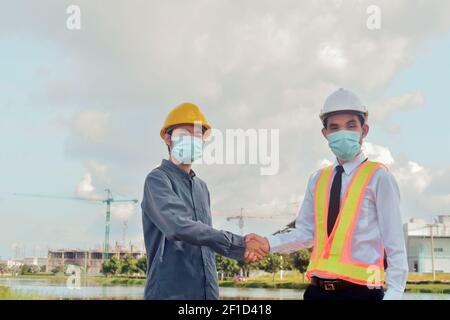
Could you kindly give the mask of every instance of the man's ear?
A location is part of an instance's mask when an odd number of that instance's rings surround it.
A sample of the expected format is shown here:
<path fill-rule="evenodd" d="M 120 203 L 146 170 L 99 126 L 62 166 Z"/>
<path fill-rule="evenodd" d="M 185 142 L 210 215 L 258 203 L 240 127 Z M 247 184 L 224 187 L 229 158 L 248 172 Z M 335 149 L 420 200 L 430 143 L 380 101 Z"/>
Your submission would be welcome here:
<path fill-rule="evenodd" d="M 362 128 L 362 139 L 363 139 L 368 135 L 369 131 L 369 129 L 370 129 L 368 124 L 364 124 Z"/>
<path fill-rule="evenodd" d="M 327 136 L 327 132 L 326 128 L 322 128 L 322 133 L 326 140 L 327 139 L 328 141 Z"/>
<path fill-rule="evenodd" d="M 170 146 L 171 144 L 171 135 L 170 135 L 167 133 L 165 133 L 163 139 L 166 144 L 166 145 Z"/>

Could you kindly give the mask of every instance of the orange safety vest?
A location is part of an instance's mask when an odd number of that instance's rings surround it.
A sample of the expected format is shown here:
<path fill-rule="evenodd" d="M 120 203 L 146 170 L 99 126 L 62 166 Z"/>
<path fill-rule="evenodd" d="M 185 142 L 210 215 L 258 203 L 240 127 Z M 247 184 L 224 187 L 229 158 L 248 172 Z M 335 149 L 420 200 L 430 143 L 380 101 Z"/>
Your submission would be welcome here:
<path fill-rule="evenodd" d="M 384 247 L 380 246 L 380 260 L 375 264 L 369 265 L 352 259 L 351 254 L 351 243 L 353 236 L 353 232 L 357 223 L 361 204 L 367 186 L 376 170 L 380 168 L 387 170 L 383 164 L 375 162 L 367 161 L 360 165 L 344 195 L 339 213 L 331 235 L 328 238 L 327 231 L 327 222 L 330 185 L 333 171 L 333 166 L 327 167 L 321 170 L 315 189 L 314 211 L 315 219 L 315 233 L 313 250 L 308 268 L 306 274 L 309 280 L 313 273 L 319 276 L 322 275 L 326 277 L 337 278 L 358 284 L 376 287 L 382 286 L 384 281 Z"/>

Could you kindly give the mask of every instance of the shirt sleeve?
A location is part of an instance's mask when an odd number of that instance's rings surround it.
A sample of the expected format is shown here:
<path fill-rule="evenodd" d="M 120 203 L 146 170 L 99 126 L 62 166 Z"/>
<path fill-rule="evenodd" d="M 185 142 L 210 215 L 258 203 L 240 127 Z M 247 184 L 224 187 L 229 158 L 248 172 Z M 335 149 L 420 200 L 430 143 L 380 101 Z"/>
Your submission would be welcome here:
<path fill-rule="evenodd" d="M 195 221 L 185 215 L 188 209 L 184 203 L 173 190 L 170 182 L 168 178 L 164 173 L 158 171 L 154 171 L 146 178 L 144 189 L 144 213 L 148 216 L 149 220 L 153 222 L 169 241 L 183 241 L 193 245 L 202 246 L 208 246 L 218 254 L 235 259 L 243 259 L 245 248 L 245 242 L 244 237 L 225 231 L 217 230 L 210 226 L 199 221 Z"/>
<path fill-rule="evenodd" d="M 386 254 L 388 266 L 386 273 L 387 290 L 384 299 L 387 300 L 396 300 L 401 299 L 406 285 L 408 271 L 407 256 L 400 209 L 400 194 L 398 186 L 392 174 L 387 171 L 381 170 L 381 174 L 376 189 L 376 204 L 379 226 Z"/>
<path fill-rule="evenodd" d="M 312 181 L 312 176 L 309 180 L 306 193 L 299 213 L 295 225 L 294 229 L 287 233 L 283 233 L 267 237 L 270 247 L 270 252 L 289 253 L 313 246 L 314 236 L 314 198 L 313 191 L 314 187 Z"/>

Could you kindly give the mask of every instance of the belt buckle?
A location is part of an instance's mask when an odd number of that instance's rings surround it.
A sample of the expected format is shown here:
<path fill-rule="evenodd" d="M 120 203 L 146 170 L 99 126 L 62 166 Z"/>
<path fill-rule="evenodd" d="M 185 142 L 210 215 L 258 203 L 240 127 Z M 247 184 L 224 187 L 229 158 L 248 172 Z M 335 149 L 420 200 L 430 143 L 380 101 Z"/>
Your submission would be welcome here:
<path fill-rule="evenodd" d="M 324 289 L 327 291 L 332 291 L 336 290 L 335 285 L 334 283 L 326 282 L 324 284 Z"/>

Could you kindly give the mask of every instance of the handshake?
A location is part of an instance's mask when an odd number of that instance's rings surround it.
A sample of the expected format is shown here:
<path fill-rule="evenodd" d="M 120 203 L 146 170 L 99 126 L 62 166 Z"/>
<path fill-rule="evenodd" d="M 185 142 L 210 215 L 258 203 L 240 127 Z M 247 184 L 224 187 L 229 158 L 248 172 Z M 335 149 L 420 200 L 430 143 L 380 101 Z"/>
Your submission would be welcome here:
<path fill-rule="evenodd" d="M 244 258 L 245 262 L 250 263 L 256 262 L 262 259 L 269 253 L 270 249 L 269 243 L 267 239 L 263 237 L 253 233 L 252 233 L 245 236 L 245 243 L 246 247 L 245 249 Z"/>

